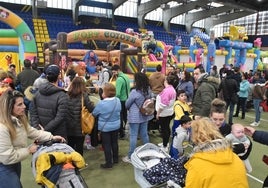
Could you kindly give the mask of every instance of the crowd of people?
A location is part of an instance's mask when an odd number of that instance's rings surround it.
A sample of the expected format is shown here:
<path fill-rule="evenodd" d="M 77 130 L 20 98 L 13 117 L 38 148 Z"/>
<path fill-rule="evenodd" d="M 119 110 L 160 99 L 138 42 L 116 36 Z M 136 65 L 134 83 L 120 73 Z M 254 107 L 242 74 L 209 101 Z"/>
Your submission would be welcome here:
<path fill-rule="evenodd" d="M 119 139 L 127 139 L 125 132 L 126 126 L 128 126 L 129 151 L 122 160 L 131 164 L 131 156 L 137 146 L 137 142 L 140 137 L 143 144 L 150 143 L 150 138 L 148 132 L 150 123 L 154 122 L 161 133 L 162 142 L 157 145 L 165 152 L 169 153 L 172 158 L 177 159 L 184 155 L 185 142 L 194 146 L 189 159 L 185 166 L 187 170 L 185 187 L 231 187 L 248 187 L 246 173 L 253 170 L 248 159 L 252 148 L 252 143 L 249 136 L 262 143 L 267 144 L 262 132 L 233 122 L 238 116 L 241 108 L 242 113 L 241 119 L 246 119 L 247 105 L 251 94 L 255 113 L 255 120 L 250 126 L 259 126 L 262 110 L 260 103 L 267 98 L 266 85 L 266 77 L 257 70 L 253 75 L 243 72 L 236 67 L 230 69 L 224 65 L 217 73 L 217 67 L 213 66 L 211 73 L 206 72 L 202 65 L 195 67 L 192 74 L 186 70 L 174 70 L 165 75 L 161 73 L 161 65 L 156 66 L 156 71 L 149 76 L 141 72 L 135 73 L 132 88 L 128 77 L 122 70 L 119 64 L 115 64 L 109 69 L 99 60 L 94 67 L 98 74 L 98 80 L 92 85 L 100 96 L 100 100 L 95 106 L 89 97 L 90 92 L 87 88 L 87 72 L 92 73 L 92 64 L 81 64 L 79 71 L 72 72 L 68 70 L 65 72 L 69 79 L 68 89 L 61 85 L 63 73 L 59 66 L 52 64 L 47 65 L 41 74 L 34 70 L 30 61 L 26 59 L 24 63 L 24 69 L 16 75 L 14 64 L 10 65 L 8 71 L 0 70 L 1 88 L 5 87 L 0 96 L 1 110 L 2 117 L 0 121 L 0 137 L 2 141 L 0 147 L 0 170 L 1 176 L 0 181 L 1 185 L 20 187 L 20 163 L 28 155 L 36 151 L 36 145 L 27 146 L 26 141 L 28 137 L 34 140 L 59 139 L 65 141 L 79 153 L 83 156 L 85 135 L 82 134 L 81 125 L 81 109 L 82 103 L 96 117 L 96 129 L 100 132 L 102 147 L 105 158 L 105 163 L 99 165 L 102 169 L 112 168 L 114 164 L 119 163 Z M 151 98 L 155 98 L 155 113 L 148 115 L 142 113 L 141 108 L 145 100 Z M 115 84 L 110 83 L 110 71 L 115 79 Z M 227 171 L 232 172 L 227 175 L 222 174 Z M 28 96 L 28 91 L 32 96 Z M 6 169 L 9 174 L 5 174 Z"/>

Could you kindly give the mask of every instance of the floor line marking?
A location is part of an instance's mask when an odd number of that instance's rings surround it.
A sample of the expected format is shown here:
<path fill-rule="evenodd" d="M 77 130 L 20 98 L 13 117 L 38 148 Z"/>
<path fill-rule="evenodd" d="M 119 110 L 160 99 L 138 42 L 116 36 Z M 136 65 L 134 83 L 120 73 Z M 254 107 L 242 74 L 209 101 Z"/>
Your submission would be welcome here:
<path fill-rule="evenodd" d="M 248 176 L 254 180 L 262 184 L 263 184 L 263 181 L 247 173 L 247 177 Z"/>
<path fill-rule="evenodd" d="M 249 117 L 253 119 L 256 117 L 250 115 L 246 115 L 246 117 Z M 268 120 L 266 119 L 262 119 L 262 118 L 259 120 L 266 122 L 268 122 Z"/>

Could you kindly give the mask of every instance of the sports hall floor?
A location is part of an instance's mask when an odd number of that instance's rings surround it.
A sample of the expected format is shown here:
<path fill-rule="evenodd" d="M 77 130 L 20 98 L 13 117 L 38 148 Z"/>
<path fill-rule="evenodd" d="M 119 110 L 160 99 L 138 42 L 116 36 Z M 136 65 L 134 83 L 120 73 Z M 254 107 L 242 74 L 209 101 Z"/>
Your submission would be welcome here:
<path fill-rule="evenodd" d="M 104 156 L 103 152 L 98 147 L 93 150 L 85 150 L 84 155 L 85 159 L 88 164 L 88 168 L 84 169 L 81 173 L 89 187 L 90 188 L 139 188 L 139 186 L 136 182 L 134 178 L 134 170 L 132 165 L 121 161 L 111 169 L 100 169 L 100 164 L 104 163 Z M 254 171 L 248 175 L 248 179 L 250 188 L 262 188 L 262 182 L 268 174 L 268 166 L 262 162 L 262 157 L 264 154 L 268 154 L 268 146 L 262 145 L 253 141 L 253 148 L 251 154 L 249 158 Z M 22 175 L 21 180 L 24 188 L 35 188 L 40 186 L 35 183 L 31 169 L 31 157 L 28 157 L 22 164 Z M 243 120 L 239 117 L 234 119 L 234 123 L 238 122 L 244 125 L 248 125 L 253 122 L 254 118 L 254 112 L 252 108 L 246 115 L 246 119 Z M 126 155 L 128 150 L 128 140 L 119 140 L 119 152 L 120 158 Z M 268 112 L 263 112 L 261 118 L 261 125 L 255 129 L 268 131 Z M 150 133 L 150 141 L 156 144 L 162 142 L 158 132 L 154 133 L 155 134 Z M 93 96 L 91 96 L 93 101 L 97 99 Z"/>

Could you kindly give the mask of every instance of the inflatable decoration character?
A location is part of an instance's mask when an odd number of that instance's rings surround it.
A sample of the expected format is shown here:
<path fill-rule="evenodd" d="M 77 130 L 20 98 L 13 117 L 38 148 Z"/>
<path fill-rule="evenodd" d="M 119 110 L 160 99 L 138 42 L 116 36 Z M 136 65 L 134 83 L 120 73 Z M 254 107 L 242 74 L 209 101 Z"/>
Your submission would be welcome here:
<path fill-rule="evenodd" d="M 7 66 L 10 66 L 8 65 L 12 64 L 12 54 L 7 54 L 5 57 L 5 58 L 7 62 Z"/>
<path fill-rule="evenodd" d="M 256 38 L 254 41 L 254 47 L 259 48 L 261 47 L 262 43 L 261 38 Z"/>
<path fill-rule="evenodd" d="M 95 53 L 95 52 L 91 50 L 87 52 L 83 59 L 84 63 L 85 61 L 86 67 L 86 71 L 91 74 L 94 74 L 96 71 L 96 64 L 98 61 L 98 57 Z"/>
<path fill-rule="evenodd" d="M 243 41 L 248 39 L 247 33 L 246 32 L 245 27 L 237 26 L 232 25 L 231 27 L 230 25 L 230 28 L 229 33 L 225 33 L 224 36 L 226 36 L 230 37 L 230 40 L 237 41 Z"/>

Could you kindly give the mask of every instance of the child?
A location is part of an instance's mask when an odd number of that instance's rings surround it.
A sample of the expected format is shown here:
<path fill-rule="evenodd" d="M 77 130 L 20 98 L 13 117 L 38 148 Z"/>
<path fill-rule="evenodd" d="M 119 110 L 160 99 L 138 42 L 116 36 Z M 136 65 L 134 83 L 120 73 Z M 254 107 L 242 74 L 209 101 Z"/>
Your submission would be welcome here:
<path fill-rule="evenodd" d="M 181 124 L 180 121 L 180 120 L 183 115 L 187 115 L 189 116 L 191 111 L 190 107 L 187 103 L 187 99 L 186 92 L 183 90 L 178 90 L 177 93 L 177 99 L 174 104 L 174 112 L 175 114 L 174 121 L 172 129 L 172 135 L 174 134 L 177 127 Z"/>
<path fill-rule="evenodd" d="M 230 140 L 233 145 L 241 143 L 243 143 L 245 147 L 245 152 L 243 153 L 238 154 L 238 155 L 243 161 L 245 165 L 246 169 L 248 173 L 252 172 L 252 168 L 250 163 L 248 159 L 248 156 L 251 150 L 251 142 L 247 136 L 245 135 L 244 130 L 244 126 L 240 124 L 233 124 L 232 127 L 231 133 L 226 136 L 227 139 Z"/>
<path fill-rule="evenodd" d="M 175 159 L 178 159 L 179 157 L 179 156 L 183 155 L 184 151 L 183 150 L 183 144 L 185 141 L 189 141 L 190 136 L 189 135 L 189 127 L 190 129 L 192 119 L 187 115 L 183 115 L 180 120 L 180 122 L 181 126 L 177 127 L 175 131 L 172 144 L 170 150 L 170 156 Z"/>

